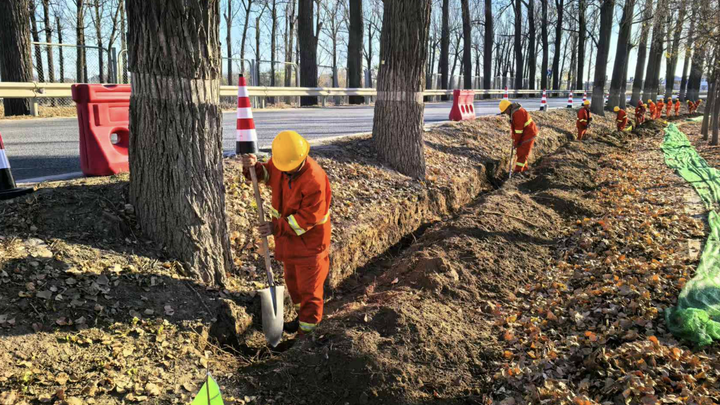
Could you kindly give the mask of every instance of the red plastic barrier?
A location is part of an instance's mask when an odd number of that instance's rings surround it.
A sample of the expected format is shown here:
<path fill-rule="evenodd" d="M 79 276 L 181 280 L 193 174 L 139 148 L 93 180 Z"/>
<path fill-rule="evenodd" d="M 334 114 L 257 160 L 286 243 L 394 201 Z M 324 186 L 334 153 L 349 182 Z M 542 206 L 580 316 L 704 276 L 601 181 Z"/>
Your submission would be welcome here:
<path fill-rule="evenodd" d="M 76 104 L 79 125 L 81 170 L 85 175 L 98 176 L 110 175 L 129 171 L 128 153 L 129 141 L 129 110 L 131 85 L 76 84 L 72 86 L 72 97 Z"/>
<path fill-rule="evenodd" d="M 453 105 L 449 117 L 449 119 L 453 121 L 472 120 L 476 118 L 474 107 L 474 91 L 470 90 L 454 90 L 453 95 Z"/>

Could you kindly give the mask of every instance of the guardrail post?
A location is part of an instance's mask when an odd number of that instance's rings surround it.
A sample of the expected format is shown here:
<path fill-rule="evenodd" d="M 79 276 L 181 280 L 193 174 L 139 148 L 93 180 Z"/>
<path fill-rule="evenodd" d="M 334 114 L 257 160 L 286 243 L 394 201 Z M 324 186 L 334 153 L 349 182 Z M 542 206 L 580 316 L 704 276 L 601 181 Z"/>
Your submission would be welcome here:
<path fill-rule="evenodd" d="M 39 109 L 38 102 L 37 98 L 32 98 L 31 97 L 30 102 L 31 115 L 36 117 L 39 116 Z"/>

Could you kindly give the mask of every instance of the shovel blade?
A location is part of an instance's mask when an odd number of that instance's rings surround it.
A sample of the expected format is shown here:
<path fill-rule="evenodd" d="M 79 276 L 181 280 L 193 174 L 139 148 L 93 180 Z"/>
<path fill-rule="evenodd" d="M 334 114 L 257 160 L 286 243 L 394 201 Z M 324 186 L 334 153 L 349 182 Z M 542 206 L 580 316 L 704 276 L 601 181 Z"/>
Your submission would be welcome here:
<path fill-rule="evenodd" d="M 283 301 L 284 303 L 284 286 L 276 286 L 263 289 L 258 291 L 261 301 L 261 309 L 263 330 L 267 343 L 272 347 L 276 347 L 280 342 L 283 334 L 284 314 Z"/>

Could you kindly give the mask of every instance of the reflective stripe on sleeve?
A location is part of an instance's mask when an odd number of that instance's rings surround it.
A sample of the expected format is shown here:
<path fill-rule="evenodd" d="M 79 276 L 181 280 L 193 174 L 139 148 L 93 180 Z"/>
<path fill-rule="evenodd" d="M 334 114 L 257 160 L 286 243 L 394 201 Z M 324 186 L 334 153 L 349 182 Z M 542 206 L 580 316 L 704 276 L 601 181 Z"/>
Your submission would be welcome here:
<path fill-rule="evenodd" d="M 524 127 L 526 127 L 533 122 L 531 117 L 524 125 Z"/>
<path fill-rule="evenodd" d="M 523 130 L 514 130 L 514 132 L 519 134 L 523 133 Z"/>
<path fill-rule="evenodd" d="M 577 121 L 582 122 L 586 122 L 588 121 L 584 119 L 580 119 Z"/>
<path fill-rule="evenodd" d="M 526 164 L 527 163 L 516 162 L 516 166 L 520 167 L 524 167 Z"/>
<path fill-rule="evenodd" d="M 313 331 L 317 326 L 317 324 L 304 322 L 300 321 L 300 328 L 304 333 L 308 333 Z"/>
<path fill-rule="evenodd" d="M 300 236 L 307 232 L 306 231 L 300 227 L 293 215 L 291 215 L 287 217 L 288 222 L 290 226 L 296 234 L 298 236 Z"/>
<path fill-rule="evenodd" d="M 273 207 L 270 208 L 270 213 L 272 217 L 277 219 L 281 218 L 281 216 L 279 212 Z"/>

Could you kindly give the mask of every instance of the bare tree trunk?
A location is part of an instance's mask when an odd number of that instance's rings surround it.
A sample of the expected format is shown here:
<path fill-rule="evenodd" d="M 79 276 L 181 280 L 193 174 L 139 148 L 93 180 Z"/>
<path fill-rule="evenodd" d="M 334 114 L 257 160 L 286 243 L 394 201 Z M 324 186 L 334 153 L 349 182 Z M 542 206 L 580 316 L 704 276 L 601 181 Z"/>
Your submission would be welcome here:
<path fill-rule="evenodd" d="M 528 24 L 529 28 L 528 51 L 528 79 L 529 89 L 534 90 L 535 88 L 536 67 L 537 63 L 536 46 L 534 0 L 528 0 Z"/>
<path fill-rule="evenodd" d="M 584 65 L 586 54 L 585 50 L 586 30 L 586 14 L 587 0 L 579 0 L 578 11 L 579 14 L 578 19 L 578 62 L 575 89 L 584 89 L 583 76 L 585 66 Z"/>
<path fill-rule="evenodd" d="M 663 0 L 659 0 L 653 23 L 653 32 L 651 40 L 651 44 L 647 68 L 645 76 L 646 78 L 642 96 L 643 100 L 651 99 L 656 101 L 658 88 L 659 70 L 659 63 L 663 53 L 664 38 L 665 34 L 663 28 L 665 16 L 664 12 L 665 10 Z"/>
<path fill-rule="evenodd" d="M 60 46 L 59 49 L 59 83 L 65 83 L 64 58 L 64 53 L 63 48 L 65 47 Z M 63 43 L 62 32 L 62 27 L 60 23 L 60 17 L 56 16 L 56 26 L 58 38 L 58 42 L 61 44 Z"/>
<path fill-rule="evenodd" d="M 349 33 L 347 63 L 347 75 L 348 87 L 353 88 L 362 88 L 363 64 L 362 58 L 363 46 L 363 15 L 362 0 L 349 0 Z M 349 104 L 362 104 L 365 98 L 361 96 L 349 96 Z"/>
<path fill-rule="evenodd" d="M 28 0 L 16 0 L 12 1 L 0 1 L 0 49 L 4 50 L 0 54 L 0 75 L 2 81 L 13 82 L 32 82 L 32 74 L 30 22 L 29 18 L 30 8 Z M 4 116 L 30 115 L 31 111 L 30 98 L 3 98 Z"/>
<path fill-rule="evenodd" d="M 45 35 L 45 42 L 52 43 L 52 26 L 50 18 L 50 7 L 49 0 L 42 0 L 43 4 L 44 19 Z M 48 76 L 44 79 L 51 83 L 55 82 L 54 67 L 54 56 L 52 47 L 48 46 L 46 50 L 48 69 Z"/>
<path fill-rule="evenodd" d="M 647 53 L 647 42 L 649 37 L 653 7 L 653 0 L 646 0 L 645 2 L 641 28 L 640 38 L 638 44 L 638 53 L 633 83 L 632 94 L 630 104 L 636 107 L 641 97 L 641 93 L 644 86 L 644 76 Z"/>
<path fill-rule="evenodd" d="M 608 106 L 611 108 L 615 106 L 620 106 L 621 100 L 625 100 L 625 94 L 620 92 L 623 86 L 623 75 L 626 70 L 625 67 L 630 46 L 632 23 L 634 11 L 635 0 L 625 0 L 625 4 L 623 10 L 617 42 L 615 60 L 609 94 Z"/>
<path fill-rule="evenodd" d="M 254 0 L 241 0 L 244 7 L 245 16 L 242 33 L 241 41 L 240 58 L 241 70 L 238 74 L 244 74 L 245 70 L 245 65 L 244 67 L 245 59 L 245 48 L 247 36 L 247 30 L 248 32 L 251 11 Z M 252 83 L 256 85 L 258 84 Z"/>
<path fill-rule="evenodd" d="M 685 52 L 682 75 L 679 94 L 679 98 L 682 102 L 686 102 L 686 95 L 688 80 L 688 71 L 690 63 L 693 44 L 694 33 L 696 13 L 696 8 L 691 6 L 691 14 L 690 25 L 685 45 Z"/>
<path fill-rule="evenodd" d="M 287 45 L 285 59 L 287 63 L 293 63 L 293 54 L 295 30 L 295 0 L 292 0 L 288 2 L 286 9 L 286 14 L 287 28 L 286 32 L 287 38 Z M 293 69 L 291 65 L 287 64 L 285 71 L 285 86 L 289 87 L 293 86 L 292 77 L 292 71 Z"/>
<path fill-rule="evenodd" d="M 522 40 L 522 0 L 514 0 L 514 38 L 515 60 L 515 89 L 518 90 L 523 88 L 522 82 L 523 74 L 523 63 Z"/>
<path fill-rule="evenodd" d="M 543 49 L 542 55 L 541 70 L 541 86 L 543 90 L 547 90 L 548 84 L 548 76 L 547 74 L 549 58 L 549 50 L 548 31 L 547 27 L 548 23 L 548 0 L 540 0 L 541 2 L 542 15 L 541 30 L 541 38 Z"/>
<path fill-rule="evenodd" d="M 465 89 L 473 89 L 472 80 L 472 32 L 469 4 L 469 0 L 461 0 L 463 27 L 463 61 L 464 81 L 463 85 Z"/>
<path fill-rule="evenodd" d="M 716 82 L 714 81 L 709 84 L 707 103 L 705 111 L 701 125 L 701 133 L 703 136 L 703 140 L 709 140 L 709 125 L 712 111 L 714 106 L 717 101 L 716 96 L 717 95 Z"/>
<path fill-rule="evenodd" d="M 275 68 L 276 60 L 276 43 L 277 21 L 277 11 L 276 0 L 272 0 L 271 3 L 271 55 L 270 59 L 271 61 L 271 69 L 270 86 L 275 88 L 276 84 L 276 72 Z M 275 97 L 268 97 L 268 101 L 271 105 L 275 103 Z"/>
<path fill-rule="evenodd" d="M 373 87 L 371 67 L 373 56 L 373 40 L 374 36 L 373 33 L 372 24 L 368 24 L 367 35 L 368 35 L 367 48 L 367 53 L 366 60 L 368 68 L 369 74 L 368 82 L 366 83 L 366 87 Z"/>
<path fill-rule="evenodd" d="M 621 90 L 620 92 L 621 96 L 619 102 L 620 108 L 624 109 L 626 108 L 627 98 L 626 94 L 627 88 L 628 77 L 629 63 L 629 58 L 631 50 L 631 47 L 629 46 L 626 53 L 626 62 L 623 68 L 623 76 Z"/>
<path fill-rule="evenodd" d="M 194 275 L 208 284 L 222 285 L 232 265 L 230 246 L 226 224 L 222 153 L 222 116 L 219 104 L 221 65 L 219 34 L 220 13 L 218 0 L 169 0 L 162 2 L 139 0 L 128 0 L 130 69 L 133 73 L 130 113 L 130 197 L 144 234 L 164 244 L 169 254 L 178 259 L 187 273 Z"/>
<path fill-rule="evenodd" d="M 76 0 L 76 42 L 78 46 L 76 50 L 77 53 L 76 58 L 76 70 L 77 82 L 82 83 L 87 82 L 86 70 L 85 51 L 84 14 L 85 0 Z"/>
<path fill-rule="evenodd" d="M 718 78 L 716 73 L 714 83 L 715 81 L 715 102 L 712 108 L 712 137 L 709 145 L 716 146 L 719 144 L 720 122 L 720 103 L 718 99 L 718 95 L 720 87 L 718 84 Z M 710 105 L 705 108 L 710 109 Z"/>
<path fill-rule="evenodd" d="M 672 92 L 674 87 L 675 75 L 678 60 L 680 40 L 683 29 L 686 11 L 686 1 L 682 0 L 679 7 L 677 23 L 674 31 L 673 38 L 672 47 L 670 51 L 671 56 L 666 65 L 666 82 L 665 97 L 666 101 L 672 99 Z M 668 24 L 668 31 L 670 31 L 670 24 Z"/>
<path fill-rule="evenodd" d="M 492 10 L 492 0 L 485 0 L 484 5 L 485 28 L 484 35 L 483 67 L 484 83 L 483 88 L 488 90 L 492 88 L 492 52 L 494 41 L 493 15 Z M 499 63 L 495 64 L 499 66 Z"/>
<path fill-rule="evenodd" d="M 373 138 L 378 155 L 401 173 L 417 179 L 425 179 L 425 164 L 423 134 L 423 122 L 424 106 L 422 94 L 427 50 L 426 43 L 428 37 L 432 0 L 385 0 L 381 39 L 380 58 L 385 62 L 380 65 L 378 80 L 378 94 L 375 110 L 373 128 Z"/>
<path fill-rule="evenodd" d="M 128 71 L 127 41 L 126 26 L 126 19 L 125 0 L 120 0 L 120 4 L 121 10 L 120 9 L 121 25 L 121 50 L 126 50 L 123 58 L 122 67 L 123 72 L 122 77 L 123 82 L 127 82 L 129 80 Z"/>
<path fill-rule="evenodd" d="M 449 48 L 450 40 L 449 17 L 449 0 L 442 0 L 442 19 L 440 55 L 440 66 L 439 70 L 441 78 L 441 89 L 448 89 L 449 76 L 452 72 L 449 72 Z M 450 99 L 445 94 L 440 99 L 444 101 Z"/>
<path fill-rule="evenodd" d="M 40 42 L 39 31 L 37 27 L 36 16 L 37 6 L 34 0 L 30 0 L 30 11 L 31 31 L 32 37 L 34 42 Z M 38 81 L 45 82 L 46 80 L 44 73 L 43 62 L 42 57 L 42 53 L 39 45 L 35 45 L 35 66 L 37 73 Z"/>
<path fill-rule="evenodd" d="M 95 21 L 94 23 L 96 31 L 96 39 L 98 48 L 99 77 L 99 83 L 104 83 L 104 58 L 102 32 L 102 24 L 100 8 L 100 2 L 97 0 L 95 0 L 94 6 L 95 16 Z"/>
<path fill-rule="evenodd" d="M 235 83 L 233 79 L 232 52 L 232 25 L 233 21 L 232 4 L 232 0 L 227 0 L 227 8 L 226 13 L 224 16 L 226 24 L 226 36 L 227 64 L 227 85 L 231 86 Z"/>
<path fill-rule="evenodd" d="M 317 87 L 318 74 L 317 63 L 317 48 L 319 29 L 315 33 L 314 20 L 314 0 L 299 0 L 298 19 L 298 40 L 300 48 L 300 64 L 301 86 L 306 87 Z M 317 105 L 318 101 L 317 97 L 311 96 L 303 96 L 301 99 L 301 106 Z"/>
<path fill-rule="evenodd" d="M 562 36 L 562 26 L 564 10 L 564 0 L 555 0 L 558 17 L 555 30 L 555 38 L 552 73 L 553 90 L 560 90 L 560 80 L 561 72 L 559 71 L 560 67 L 560 52 Z"/>
<path fill-rule="evenodd" d="M 695 102 L 699 97 L 699 91 L 706 58 L 705 44 L 699 40 L 695 44 L 688 83 L 686 97 Z"/>
<path fill-rule="evenodd" d="M 599 37 L 592 97 L 591 111 L 595 114 L 602 116 L 604 115 L 604 94 L 606 78 L 607 63 L 610 45 L 610 38 L 612 30 L 613 14 L 615 4 L 614 0 L 603 0 L 600 11 L 600 32 Z"/>
<path fill-rule="evenodd" d="M 450 83 L 449 88 L 453 88 L 453 85 L 452 78 L 456 69 L 459 57 L 460 51 L 460 45 L 462 38 L 462 36 L 459 32 L 456 37 L 456 42 L 454 48 L 455 52 L 454 53 L 452 68 L 450 71 Z M 457 86 L 457 83 L 454 84 Z"/>

